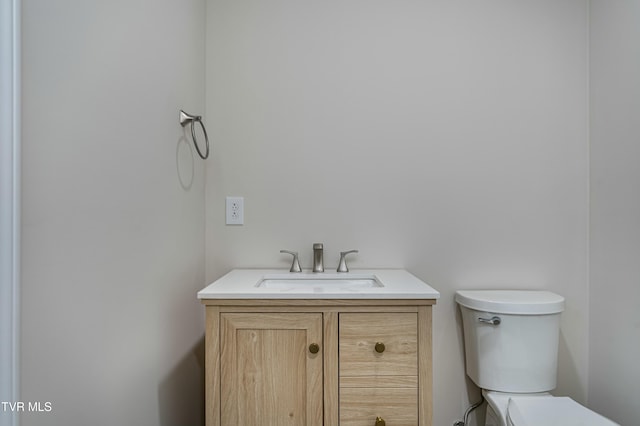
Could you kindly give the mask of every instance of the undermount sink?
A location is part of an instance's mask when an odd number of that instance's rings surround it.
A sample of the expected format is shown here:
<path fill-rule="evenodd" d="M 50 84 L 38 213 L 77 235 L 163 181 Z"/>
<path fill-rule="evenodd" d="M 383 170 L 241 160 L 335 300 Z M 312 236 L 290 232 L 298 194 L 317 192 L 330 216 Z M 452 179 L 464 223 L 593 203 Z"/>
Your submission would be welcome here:
<path fill-rule="evenodd" d="M 318 274 L 312 273 L 299 275 L 293 274 L 282 274 L 266 275 L 255 285 L 258 287 L 286 292 L 292 291 L 297 292 L 302 292 L 321 293 L 327 291 L 331 292 L 340 291 L 356 292 L 368 289 L 384 286 L 375 275 L 363 274 L 350 274 L 346 276 L 338 274 Z"/>

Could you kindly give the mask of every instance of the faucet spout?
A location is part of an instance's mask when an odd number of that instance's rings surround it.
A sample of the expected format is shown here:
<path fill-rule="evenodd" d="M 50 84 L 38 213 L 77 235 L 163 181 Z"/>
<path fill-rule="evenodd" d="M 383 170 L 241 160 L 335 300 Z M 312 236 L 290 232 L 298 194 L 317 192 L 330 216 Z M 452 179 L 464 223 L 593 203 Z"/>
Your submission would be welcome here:
<path fill-rule="evenodd" d="M 313 272 L 324 272 L 323 259 L 323 244 L 321 243 L 314 243 L 313 246 L 314 255 L 313 256 Z"/>

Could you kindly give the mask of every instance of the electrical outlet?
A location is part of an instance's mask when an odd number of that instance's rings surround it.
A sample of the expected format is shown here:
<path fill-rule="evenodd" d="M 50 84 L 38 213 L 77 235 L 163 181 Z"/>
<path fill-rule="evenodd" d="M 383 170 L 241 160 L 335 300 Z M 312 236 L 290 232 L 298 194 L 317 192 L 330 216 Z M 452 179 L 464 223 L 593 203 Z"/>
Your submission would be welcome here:
<path fill-rule="evenodd" d="M 226 225 L 244 225 L 244 197 L 235 197 L 228 196 L 226 199 Z"/>

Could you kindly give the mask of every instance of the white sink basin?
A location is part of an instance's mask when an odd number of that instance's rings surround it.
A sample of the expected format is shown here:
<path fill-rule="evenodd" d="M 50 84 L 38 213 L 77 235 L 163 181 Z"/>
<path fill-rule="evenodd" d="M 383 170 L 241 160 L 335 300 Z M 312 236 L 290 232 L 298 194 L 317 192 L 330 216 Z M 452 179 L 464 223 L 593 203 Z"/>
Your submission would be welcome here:
<path fill-rule="evenodd" d="M 356 292 L 384 286 L 375 275 L 370 275 L 366 274 L 362 275 L 350 274 L 347 276 L 336 274 L 323 274 L 282 274 L 266 275 L 255 285 L 258 287 L 275 290 L 282 292 L 294 292 L 315 293 L 343 291 L 352 292 Z"/>

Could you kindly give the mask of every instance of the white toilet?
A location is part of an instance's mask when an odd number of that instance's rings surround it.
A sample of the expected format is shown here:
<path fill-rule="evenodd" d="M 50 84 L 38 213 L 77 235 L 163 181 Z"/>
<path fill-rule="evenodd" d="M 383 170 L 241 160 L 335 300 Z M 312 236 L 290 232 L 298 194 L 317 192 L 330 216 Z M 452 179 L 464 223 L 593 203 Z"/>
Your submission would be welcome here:
<path fill-rule="evenodd" d="M 461 307 L 465 348 L 467 374 L 481 390 L 488 403 L 485 426 L 611 426 L 617 424 L 566 397 L 555 397 L 547 392 L 556 387 L 557 359 L 560 324 L 560 314 L 564 309 L 564 297 L 546 291 L 497 290 L 481 290 L 477 291 L 456 291 L 455 300 Z"/>

